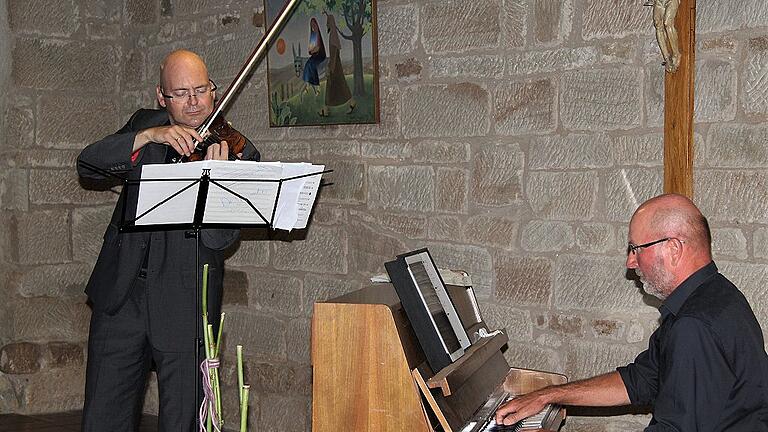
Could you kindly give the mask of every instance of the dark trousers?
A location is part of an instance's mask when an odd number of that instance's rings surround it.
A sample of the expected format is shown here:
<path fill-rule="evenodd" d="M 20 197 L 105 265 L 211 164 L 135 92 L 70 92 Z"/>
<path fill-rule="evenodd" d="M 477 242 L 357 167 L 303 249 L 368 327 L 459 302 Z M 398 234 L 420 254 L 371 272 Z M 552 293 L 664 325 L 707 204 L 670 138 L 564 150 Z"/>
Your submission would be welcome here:
<path fill-rule="evenodd" d="M 91 319 L 88 346 L 88 355 L 82 432 L 134 432 L 138 430 L 148 375 L 153 364 L 156 368 L 159 391 L 159 432 L 179 431 L 188 432 L 194 430 L 197 408 L 195 404 L 195 383 L 200 381 L 193 351 L 181 353 L 159 351 L 153 348 L 148 329 L 148 312 L 146 296 L 146 280 L 139 278 L 126 302 L 116 314 L 112 316 L 94 311 Z"/>

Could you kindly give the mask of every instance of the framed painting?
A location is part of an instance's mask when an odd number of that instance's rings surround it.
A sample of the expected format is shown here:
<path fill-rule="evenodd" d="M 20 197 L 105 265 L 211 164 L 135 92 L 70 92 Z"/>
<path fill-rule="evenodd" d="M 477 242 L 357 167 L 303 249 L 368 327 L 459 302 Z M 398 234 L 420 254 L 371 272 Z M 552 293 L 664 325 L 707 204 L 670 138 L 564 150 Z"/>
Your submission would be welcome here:
<path fill-rule="evenodd" d="M 375 0 L 302 0 L 270 48 L 267 56 L 270 127 L 379 123 L 379 109 L 378 67 Z M 265 18 L 268 23 L 275 19 L 287 0 L 265 0 Z"/>

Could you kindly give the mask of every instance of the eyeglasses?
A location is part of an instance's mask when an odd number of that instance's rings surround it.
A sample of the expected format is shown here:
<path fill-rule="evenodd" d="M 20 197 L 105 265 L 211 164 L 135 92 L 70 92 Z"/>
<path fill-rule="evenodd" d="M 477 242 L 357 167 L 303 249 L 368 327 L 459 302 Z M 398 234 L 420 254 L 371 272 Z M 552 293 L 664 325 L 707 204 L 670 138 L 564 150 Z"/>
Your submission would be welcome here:
<path fill-rule="evenodd" d="M 181 104 L 188 102 L 193 97 L 200 98 L 205 96 L 209 93 L 215 91 L 217 88 L 216 84 L 211 80 L 209 80 L 208 84 L 194 88 L 191 92 L 189 89 L 180 89 L 172 91 L 171 94 L 166 94 L 161 91 L 161 95 L 165 98 L 169 99 L 172 103 Z"/>
<path fill-rule="evenodd" d="M 646 243 L 638 245 L 632 243 L 628 243 L 627 251 L 627 255 L 631 254 L 636 254 L 638 250 L 652 246 L 669 240 L 674 239 L 671 237 L 668 237 Z"/>

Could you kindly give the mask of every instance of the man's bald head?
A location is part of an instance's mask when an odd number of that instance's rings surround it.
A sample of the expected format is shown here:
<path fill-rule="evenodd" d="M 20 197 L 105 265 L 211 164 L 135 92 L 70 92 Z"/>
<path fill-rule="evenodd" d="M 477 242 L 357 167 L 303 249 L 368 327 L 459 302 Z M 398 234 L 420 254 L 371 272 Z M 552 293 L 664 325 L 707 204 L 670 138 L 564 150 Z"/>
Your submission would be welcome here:
<path fill-rule="evenodd" d="M 685 196 L 676 194 L 665 194 L 650 199 L 642 204 L 635 213 L 633 219 L 643 224 L 645 229 L 664 237 L 674 237 L 684 240 L 698 252 L 706 255 L 711 260 L 711 234 L 707 220 L 693 202 Z"/>
<path fill-rule="evenodd" d="M 160 84 L 164 89 L 168 86 L 169 78 L 181 74 L 185 75 L 194 72 L 203 73 L 207 78 L 208 74 L 206 65 L 200 56 L 193 52 L 185 49 L 179 49 L 168 54 L 160 65 Z"/>

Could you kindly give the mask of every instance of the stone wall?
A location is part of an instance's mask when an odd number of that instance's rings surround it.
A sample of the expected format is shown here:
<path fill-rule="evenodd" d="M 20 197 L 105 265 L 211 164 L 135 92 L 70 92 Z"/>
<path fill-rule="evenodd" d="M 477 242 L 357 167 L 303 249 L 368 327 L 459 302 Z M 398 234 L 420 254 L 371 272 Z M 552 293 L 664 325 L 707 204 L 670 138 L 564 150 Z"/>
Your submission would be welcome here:
<path fill-rule="evenodd" d="M 226 362 L 231 363 L 234 342 L 245 344 L 253 399 L 251 420 L 255 430 L 309 430 L 310 419 L 309 329 L 312 303 L 359 288 L 398 253 L 427 246 L 440 266 L 470 271 L 488 323 L 510 330 L 508 358 L 512 365 L 562 372 L 574 380 L 614 369 L 643 349 L 658 320 L 655 305 L 625 274 L 626 224 L 637 203 L 662 191 L 663 72 L 648 9 L 638 0 L 477 0 L 379 0 L 378 5 L 381 125 L 268 129 L 265 65 L 258 68 L 227 117 L 258 144 L 266 160 L 325 162 L 335 172 L 326 179 L 334 184 L 323 189 L 307 235 L 290 241 L 265 241 L 248 234 L 228 261 Z M 116 195 L 112 192 L 87 190 L 79 186 L 73 164 L 78 151 L 89 142 L 118 128 L 137 106 L 151 106 L 158 61 L 172 48 L 189 47 L 204 56 L 217 83 L 229 82 L 264 31 L 261 1 L 203 0 L 7 0 L 13 67 L 5 114 L 6 154 L 0 179 L 4 278 L 0 335 L 0 410 L 35 412 L 75 408 L 80 405 L 88 314 L 81 292 L 95 258 Z M 762 323 L 767 326 L 768 193 L 766 119 L 768 115 L 768 5 L 762 0 L 698 1 L 695 196 L 712 223 L 717 263 L 749 296 Z M 611 411 L 611 417 L 571 416 L 567 431 L 640 430 L 648 417 Z M 154 410 L 155 390 L 150 390 L 147 409 Z"/>

